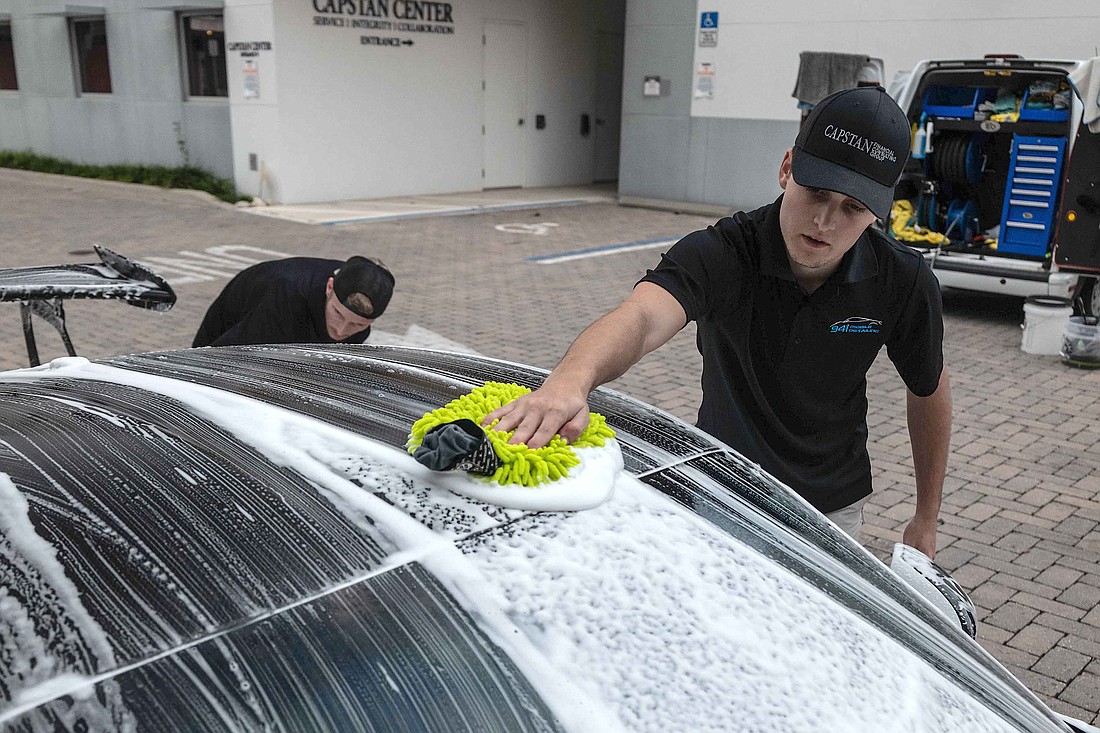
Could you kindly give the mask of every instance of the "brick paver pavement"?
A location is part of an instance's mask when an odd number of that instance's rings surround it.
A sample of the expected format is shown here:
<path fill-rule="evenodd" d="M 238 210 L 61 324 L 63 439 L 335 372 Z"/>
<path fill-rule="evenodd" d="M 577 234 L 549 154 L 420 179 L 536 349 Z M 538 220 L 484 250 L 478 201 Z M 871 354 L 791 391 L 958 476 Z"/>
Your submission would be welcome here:
<path fill-rule="evenodd" d="M 0 267 L 94 261 L 89 247 L 95 242 L 152 265 L 173 283 L 180 301 L 170 313 L 150 313 L 112 302 L 70 301 L 66 306 L 76 350 L 88 358 L 188 346 L 205 308 L 236 269 L 268 252 L 341 258 L 360 251 L 381 257 L 395 272 L 399 289 L 378 328 L 399 334 L 416 325 L 484 354 L 550 368 L 584 325 L 617 304 L 661 250 L 635 251 L 550 265 L 530 263 L 527 258 L 611 244 L 677 236 L 710 223 L 713 218 L 600 204 L 322 227 L 253 216 L 192 193 L 0 170 Z M 1021 300 L 949 291 L 945 293 L 946 351 L 954 392 L 955 424 L 937 559 L 971 594 L 980 611 L 979 642 L 1055 709 L 1097 725 L 1100 717 L 1100 372 L 1074 370 L 1051 358 L 1021 352 Z M 876 492 L 868 507 L 864 544 L 884 560 L 913 511 L 913 480 L 904 410 L 904 387 L 884 354 L 869 373 L 869 428 Z M 653 403 L 690 422 L 698 405 L 700 363 L 691 326 L 610 386 Z M 26 366 L 17 306 L 0 306 L 0 369 Z M 43 360 L 64 354 L 55 333 L 41 323 L 36 330 Z M 544 235 L 496 230 L 495 225 L 549 223 Z"/>

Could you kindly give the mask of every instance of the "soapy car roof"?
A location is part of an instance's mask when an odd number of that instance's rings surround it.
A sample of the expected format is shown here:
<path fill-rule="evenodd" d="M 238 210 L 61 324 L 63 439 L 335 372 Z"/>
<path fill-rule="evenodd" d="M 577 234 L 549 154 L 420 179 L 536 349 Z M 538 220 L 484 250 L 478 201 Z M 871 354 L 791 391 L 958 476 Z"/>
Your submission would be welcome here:
<path fill-rule="evenodd" d="M 4 594 L 0 594 L 0 636 L 11 660 L 0 672 L 0 728 L 18 730 L 72 729 L 80 719 L 93 729 L 192 730 L 669 730 L 755 726 L 789 730 L 1066 730 L 1052 713 L 982 649 L 923 602 L 884 566 L 759 468 L 691 426 L 609 389 L 597 390 L 590 403 L 616 431 L 626 467 L 608 503 L 580 512 L 526 512 L 463 498 L 441 488 L 403 450 L 410 424 L 420 416 L 489 379 L 536 386 L 546 372 L 478 357 L 406 348 L 337 345 L 221 348 L 125 356 L 93 362 L 74 357 L 0 375 L 0 523 Z"/>

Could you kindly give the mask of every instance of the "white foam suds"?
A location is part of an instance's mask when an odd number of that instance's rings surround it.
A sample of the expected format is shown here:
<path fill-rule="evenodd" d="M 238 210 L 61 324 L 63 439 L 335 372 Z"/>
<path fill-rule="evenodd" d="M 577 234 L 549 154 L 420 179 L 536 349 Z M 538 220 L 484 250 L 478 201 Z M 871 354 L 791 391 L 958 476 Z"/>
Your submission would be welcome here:
<path fill-rule="evenodd" d="M 631 731 L 705 730 L 874 731 L 952 730 L 983 731 L 1012 730 L 1002 720 L 963 694 L 920 659 L 806 582 L 631 477 L 623 476 L 612 501 L 588 512 L 527 519 L 547 526 L 490 538 L 476 546 L 470 556 L 483 579 L 481 589 L 469 582 L 472 593 L 483 597 L 486 585 L 501 595 L 509 621 L 524 631 L 557 672 L 585 687 L 611 708 Z M 464 577 L 456 568 L 434 570 Z"/>
<path fill-rule="evenodd" d="M 173 398 L 257 449 L 275 464 L 289 466 L 315 483 L 368 532 L 390 551 L 381 569 L 424 559 L 429 554 L 438 562 L 457 569 L 456 576 L 474 571 L 454 544 L 423 526 L 404 512 L 370 493 L 333 470 L 330 462 L 336 455 L 355 455 L 387 472 L 431 473 L 404 451 L 398 450 L 312 418 L 234 394 L 187 382 L 96 364 L 75 364 L 59 369 L 63 376 L 125 384 Z M 490 621 L 494 636 L 509 643 L 503 645 L 552 711 L 569 731 L 591 730 L 588 726 L 593 720 L 601 724 L 597 729 L 611 733 L 619 729 L 612 714 L 589 700 L 586 692 L 566 677 L 555 673 L 543 655 L 511 624 L 501 609 L 490 605 L 474 616 Z M 48 375 L 38 371 L 21 370 L 7 373 L 5 377 L 32 380 Z M 456 582 L 443 575 L 439 580 L 454 592 Z M 475 594 L 479 579 L 472 587 Z"/>
<path fill-rule="evenodd" d="M 457 549 L 450 534 L 432 532 L 398 506 L 373 495 L 400 477 L 410 484 L 423 484 L 420 500 L 462 502 L 433 487 L 445 486 L 446 476 L 426 470 L 405 453 L 316 420 L 242 397 L 183 382 L 94 364 L 60 368 L 70 376 L 129 384 L 177 399 L 281 464 L 291 466 L 319 486 L 334 503 L 391 549 L 387 566 L 415 560 L 431 570 L 527 678 L 567 731 L 678 731 L 743 730 L 899 732 L 921 730 L 1009 731 L 1011 726 L 963 692 L 924 661 L 813 586 L 636 479 L 618 472 L 609 500 L 585 511 L 531 515 L 496 533 L 486 516 L 470 520 L 485 529 Z M 28 380 L 47 375 L 26 371 Z"/>
<path fill-rule="evenodd" d="M 27 562 L 58 597 L 59 602 L 79 629 L 86 643 L 97 658 L 102 669 L 109 669 L 115 666 L 113 649 L 104 631 L 83 607 L 78 590 L 66 575 L 53 547 L 37 533 L 29 517 L 27 500 L 8 475 L 0 473 L 0 532 L 23 560 Z M 35 642 L 22 649 L 11 649 L 13 667 L 26 667 L 25 680 L 36 683 L 44 680 L 61 666 L 60 661 L 44 657 L 45 649 Z M 19 616 L 26 610 L 7 593 L 7 588 L 0 589 L 0 623 L 20 626 Z M 24 639 L 30 639 L 26 634 L 17 636 Z"/>

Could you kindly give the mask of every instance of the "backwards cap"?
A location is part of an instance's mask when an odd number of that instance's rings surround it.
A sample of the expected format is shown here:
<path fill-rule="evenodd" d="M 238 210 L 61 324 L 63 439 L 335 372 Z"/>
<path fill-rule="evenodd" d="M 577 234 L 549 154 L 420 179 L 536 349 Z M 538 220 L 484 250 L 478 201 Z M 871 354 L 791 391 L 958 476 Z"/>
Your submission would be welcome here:
<path fill-rule="evenodd" d="M 354 256 L 349 259 L 333 274 L 333 291 L 340 302 L 351 311 L 364 318 L 376 318 L 383 313 L 391 298 L 395 282 L 394 276 L 381 262 L 360 256 Z M 357 294 L 363 297 L 353 297 Z"/>

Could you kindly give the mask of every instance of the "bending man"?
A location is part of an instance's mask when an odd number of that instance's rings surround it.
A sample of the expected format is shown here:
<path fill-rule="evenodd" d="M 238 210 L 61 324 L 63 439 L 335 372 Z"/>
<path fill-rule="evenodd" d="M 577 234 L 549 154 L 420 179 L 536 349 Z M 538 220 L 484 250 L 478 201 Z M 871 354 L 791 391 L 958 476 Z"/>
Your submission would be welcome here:
<path fill-rule="evenodd" d="M 371 324 L 383 313 L 391 298 L 395 281 L 393 276 L 383 263 L 356 255 L 345 262 L 318 258 L 298 257 L 259 263 L 243 270 L 232 279 L 210 307 L 193 341 L 194 347 L 278 343 L 363 343 L 369 336 Z"/>

